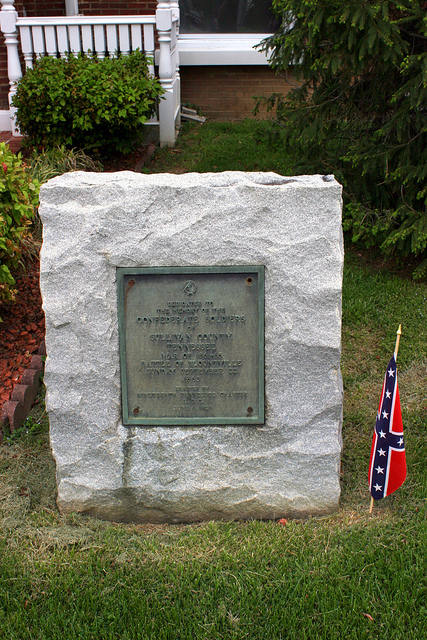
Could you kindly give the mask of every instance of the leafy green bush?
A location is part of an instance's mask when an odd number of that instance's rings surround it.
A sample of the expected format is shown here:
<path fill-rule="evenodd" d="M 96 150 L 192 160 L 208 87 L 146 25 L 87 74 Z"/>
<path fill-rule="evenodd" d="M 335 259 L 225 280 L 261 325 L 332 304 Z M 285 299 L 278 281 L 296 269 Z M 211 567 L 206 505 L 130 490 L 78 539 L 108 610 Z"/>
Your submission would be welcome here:
<path fill-rule="evenodd" d="M 39 187 L 38 182 L 31 179 L 22 165 L 20 154 L 14 155 L 5 143 L 0 143 L 0 303 L 14 299 L 15 291 L 13 287 L 15 283 L 12 271 L 19 266 L 22 253 L 22 242 L 28 237 L 31 220 L 34 216 L 34 210 L 38 203 L 38 193 Z"/>
<path fill-rule="evenodd" d="M 37 61 L 32 69 L 27 71 L 19 83 L 13 103 L 17 108 L 17 123 L 21 131 L 28 136 L 30 144 L 50 148 L 63 145 L 69 148 L 76 147 L 88 150 L 98 149 L 104 152 L 113 151 L 128 152 L 142 135 L 142 126 L 155 110 L 157 101 L 162 92 L 159 81 L 148 74 L 147 60 L 141 52 L 136 51 L 127 56 L 99 59 L 82 55 L 58 59 L 48 56 Z"/>
<path fill-rule="evenodd" d="M 272 96 L 269 105 L 277 108 L 278 121 L 284 125 L 282 139 L 301 159 L 301 170 L 335 173 L 343 184 L 346 196 L 345 227 L 352 235 L 352 239 L 368 246 L 377 245 L 385 252 L 394 252 L 404 256 L 413 255 L 425 261 L 420 265 L 419 274 L 427 269 L 427 4 L 424 0 L 366 0 L 329 0 L 323 3 L 312 0 L 274 0 L 273 5 L 282 21 L 279 31 L 262 43 L 262 47 L 271 51 L 270 64 L 278 70 L 292 70 L 293 76 L 301 82 L 286 97 Z"/>

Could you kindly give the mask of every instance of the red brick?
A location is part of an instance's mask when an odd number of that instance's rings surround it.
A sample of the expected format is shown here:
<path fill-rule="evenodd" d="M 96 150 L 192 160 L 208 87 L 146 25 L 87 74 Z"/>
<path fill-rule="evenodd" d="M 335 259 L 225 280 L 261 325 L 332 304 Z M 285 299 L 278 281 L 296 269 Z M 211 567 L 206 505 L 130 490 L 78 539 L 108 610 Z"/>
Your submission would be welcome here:
<path fill-rule="evenodd" d="M 287 93 L 292 86 L 285 77 L 276 75 L 268 66 L 245 67 L 241 66 L 220 67 L 181 67 L 181 94 L 182 102 L 197 105 L 210 119 L 225 120 L 233 120 L 251 116 L 255 103 L 254 96 L 268 96 L 275 92 Z M 267 116 L 266 111 L 264 107 L 260 111 L 261 118 Z"/>
<path fill-rule="evenodd" d="M 35 369 L 26 369 L 23 374 L 21 378 L 21 384 L 24 385 L 30 386 L 34 388 L 39 386 L 40 375 L 40 371 Z"/>
<path fill-rule="evenodd" d="M 23 384 L 19 384 L 14 387 L 11 400 L 17 402 L 18 402 L 22 405 L 25 416 L 27 416 L 35 399 L 37 393 L 38 387 L 38 382 L 36 386 L 32 386 Z"/>
<path fill-rule="evenodd" d="M 0 413 L 0 445 L 3 441 L 4 435 L 4 433 L 9 426 L 9 420 L 5 411 L 3 409 Z"/>
<path fill-rule="evenodd" d="M 8 401 L 3 404 L 2 413 L 2 419 L 4 422 L 7 420 L 9 424 L 10 431 L 12 432 L 20 427 L 23 423 L 26 417 L 23 405 L 17 401 Z"/>
<path fill-rule="evenodd" d="M 38 351 L 38 355 L 45 356 L 46 356 L 46 345 L 44 340 L 43 340 L 40 345 Z"/>
<path fill-rule="evenodd" d="M 43 357 L 40 355 L 34 355 L 33 357 L 32 355 L 30 367 L 31 369 L 35 369 L 41 372 L 43 371 L 44 367 Z"/>

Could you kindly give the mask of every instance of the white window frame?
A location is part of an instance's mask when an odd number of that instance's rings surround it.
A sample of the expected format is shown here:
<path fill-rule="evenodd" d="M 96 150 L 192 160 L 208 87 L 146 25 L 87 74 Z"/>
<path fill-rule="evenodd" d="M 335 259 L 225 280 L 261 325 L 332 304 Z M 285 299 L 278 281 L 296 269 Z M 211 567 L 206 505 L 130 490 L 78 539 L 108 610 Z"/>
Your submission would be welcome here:
<path fill-rule="evenodd" d="M 265 38 L 273 34 L 259 33 L 237 34 L 233 33 L 227 34 L 178 34 L 178 46 L 180 65 L 185 66 L 257 65 L 268 65 L 268 59 L 266 53 L 254 48 Z M 66 10 L 66 15 L 79 15 L 78 0 L 65 0 Z"/>
<path fill-rule="evenodd" d="M 180 34 L 178 40 L 179 57 L 181 66 L 197 66 L 214 65 L 218 66 L 227 65 L 268 65 L 268 59 L 265 52 L 253 48 L 271 34 L 251 34 Z"/>

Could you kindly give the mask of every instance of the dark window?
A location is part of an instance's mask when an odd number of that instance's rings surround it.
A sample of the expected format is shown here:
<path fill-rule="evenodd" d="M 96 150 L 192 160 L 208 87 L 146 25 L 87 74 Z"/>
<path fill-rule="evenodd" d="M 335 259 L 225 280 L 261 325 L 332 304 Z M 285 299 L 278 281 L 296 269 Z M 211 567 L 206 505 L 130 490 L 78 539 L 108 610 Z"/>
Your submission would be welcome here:
<path fill-rule="evenodd" d="M 271 33 L 277 30 L 278 23 L 272 11 L 272 0 L 180 0 L 180 33 L 187 33 Z"/>

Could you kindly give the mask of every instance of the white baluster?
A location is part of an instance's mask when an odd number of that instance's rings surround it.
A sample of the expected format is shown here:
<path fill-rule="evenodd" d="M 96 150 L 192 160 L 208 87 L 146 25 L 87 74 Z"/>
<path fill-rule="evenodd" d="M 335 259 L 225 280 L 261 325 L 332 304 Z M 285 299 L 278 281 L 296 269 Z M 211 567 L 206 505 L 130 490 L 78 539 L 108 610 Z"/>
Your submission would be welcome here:
<path fill-rule="evenodd" d="M 45 36 L 46 50 L 48 55 L 52 57 L 56 57 L 58 50 L 56 39 L 55 25 L 50 25 L 44 27 Z"/>
<path fill-rule="evenodd" d="M 95 51 L 97 55 L 98 59 L 103 59 L 105 56 L 106 45 L 105 40 L 105 28 L 102 24 L 100 25 L 94 25 L 94 31 Z"/>
<path fill-rule="evenodd" d="M 17 13 L 14 8 L 14 0 L 1 0 L 2 7 L 0 13 L 0 21 L 1 29 L 4 35 L 7 52 L 7 59 L 8 77 L 10 85 L 10 89 L 8 97 L 9 101 L 11 122 L 11 129 L 14 135 L 19 135 L 19 131 L 16 127 L 15 120 L 16 109 L 11 105 L 13 97 L 16 92 L 16 87 L 17 83 L 22 76 L 21 68 L 18 51 L 18 32 L 16 28 L 16 23 Z"/>
<path fill-rule="evenodd" d="M 92 25 L 82 25 L 81 31 L 82 35 L 82 48 L 85 53 L 92 52 L 93 54 L 94 50 L 92 31 Z"/>
<path fill-rule="evenodd" d="M 118 49 L 117 29 L 116 25 L 107 25 L 106 29 L 107 37 L 107 47 L 110 57 L 114 57 Z"/>
<path fill-rule="evenodd" d="M 24 59 L 26 69 L 33 68 L 33 53 L 32 38 L 31 29 L 28 25 L 24 27 L 20 27 L 20 31 L 21 47 Z"/>
<path fill-rule="evenodd" d="M 32 27 L 33 42 L 34 50 L 37 59 L 39 59 L 45 55 L 45 50 L 44 31 L 42 26 L 36 26 L 38 25 Z"/>
<path fill-rule="evenodd" d="M 129 25 L 119 25 L 118 29 L 119 33 L 119 49 L 122 55 L 129 55 L 130 51 L 130 44 Z"/>
<path fill-rule="evenodd" d="M 70 50 L 68 40 L 67 25 L 58 25 L 56 29 L 57 29 L 57 34 L 58 48 L 61 58 L 66 58 L 67 54 Z"/>
<path fill-rule="evenodd" d="M 146 56 L 152 59 L 152 61 L 148 68 L 149 74 L 153 76 L 155 75 L 154 62 L 154 57 L 155 53 L 154 48 L 155 48 L 154 35 L 154 30 L 153 25 L 144 25 L 144 44 L 143 49 L 141 45 L 140 49 L 144 51 Z"/>
<path fill-rule="evenodd" d="M 138 49 L 142 52 L 144 51 L 142 37 L 142 28 L 140 24 L 135 25 L 131 25 L 131 37 L 132 41 L 131 50 L 134 51 Z M 151 26 L 149 25 L 144 25 L 144 30 L 146 26 Z"/>
<path fill-rule="evenodd" d="M 80 30 L 78 25 L 69 25 L 68 30 L 69 41 L 70 47 L 69 52 L 76 56 L 80 53 L 81 49 L 81 45 Z"/>

